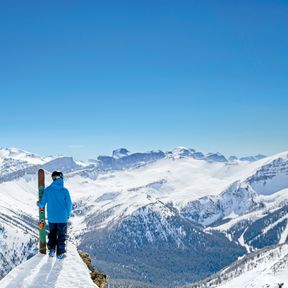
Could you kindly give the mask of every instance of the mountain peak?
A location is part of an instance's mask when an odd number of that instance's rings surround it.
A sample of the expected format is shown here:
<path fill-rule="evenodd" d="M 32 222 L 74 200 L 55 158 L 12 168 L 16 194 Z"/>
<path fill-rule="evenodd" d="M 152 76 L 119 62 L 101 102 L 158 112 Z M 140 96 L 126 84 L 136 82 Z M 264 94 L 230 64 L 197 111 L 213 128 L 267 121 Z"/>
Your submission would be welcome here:
<path fill-rule="evenodd" d="M 244 161 L 252 162 L 260 160 L 266 157 L 267 156 L 260 154 L 258 154 L 254 156 L 246 156 L 239 158 L 239 160 Z"/>
<path fill-rule="evenodd" d="M 9 148 L 2 148 L 1 146 L 0 151 L 0 158 L 13 158 L 13 159 L 26 161 L 26 159 L 29 163 L 29 159 L 41 159 L 41 157 L 29 152 L 15 147 Z"/>
<path fill-rule="evenodd" d="M 112 157 L 115 158 L 121 158 L 129 155 L 130 153 L 130 151 L 125 148 L 121 148 L 114 150 L 112 153 Z"/>
<path fill-rule="evenodd" d="M 238 157 L 234 155 L 230 155 L 232 156 L 229 156 L 228 160 L 231 162 L 238 160 Z"/>
<path fill-rule="evenodd" d="M 164 154 L 166 154 L 166 157 L 176 159 L 186 158 L 193 157 L 193 154 L 197 152 L 193 149 L 182 146 L 178 146 L 171 151 L 168 151 Z"/>
<path fill-rule="evenodd" d="M 64 173 L 71 172 L 81 167 L 81 166 L 76 163 L 72 157 L 67 157 L 63 156 L 52 160 L 44 165 L 43 164 L 44 169 L 49 170 L 47 171 L 51 172 L 56 170 L 61 171 Z"/>
<path fill-rule="evenodd" d="M 228 162 L 224 155 L 220 154 L 222 153 L 216 152 L 218 153 L 208 153 L 206 157 L 207 160 L 213 162 Z"/>

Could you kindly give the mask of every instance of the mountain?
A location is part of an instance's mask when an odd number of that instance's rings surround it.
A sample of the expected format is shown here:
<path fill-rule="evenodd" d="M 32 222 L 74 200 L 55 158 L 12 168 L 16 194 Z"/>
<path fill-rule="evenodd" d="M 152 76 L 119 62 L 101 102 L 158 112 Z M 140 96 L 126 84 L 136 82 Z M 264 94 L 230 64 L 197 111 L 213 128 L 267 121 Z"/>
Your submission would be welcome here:
<path fill-rule="evenodd" d="M 205 154 L 194 149 L 180 146 L 170 151 L 165 152 L 160 150 L 156 151 L 150 151 L 143 153 L 133 153 L 128 150 L 124 148 L 117 149 L 112 152 L 112 156 L 98 156 L 96 160 L 94 159 L 90 159 L 89 162 L 97 167 L 101 170 L 119 170 L 133 168 L 151 163 L 158 160 L 165 158 L 179 159 L 184 158 L 192 158 L 198 160 L 205 160 L 209 162 L 228 162 L 225 156 L 218 152 L 216 153 L 209 153 Z M 266 157 L 260 154 L 255 156 L 249 156 L 241 158 L 239 161 L 244 161 L 253 162 Z M 233 161 L 238 158 L 235 156 L 228 161 Z"/>
<path fill-rule="evenodd" d="M 10 209 L 5 209 L 1 204 L 0 221 L 1 219 L 0 226 L 0 279 L 6 275 L 11 269 L 25 261 L 31 257 L 36 253 L 38 249 L 37 228 L 37 224 L 36 220 L 29 215 L 23 212 L 12 209 L 13 205 Z"/>
<path fill-rule="evenodd" d="M 12 159 L 20 161 L 25 162 L 28 164 L 37 164 L 46 162 L 49 157 L 45 158 L 38 156 L 35 154 L 16 148 L 1 148 L 0 146 L 0 156 L 1 162 L 5 160 L 6 159 Z"/>
<path fill-rule="evenodd" d="M 179 215 L 176 210 L 167 207 L 160 202 L 148 204 L 138 209 L 129 216 L 110 227 L 97 229 L 97 235 L 96 237 L 94 225 L 98 225 L 104 215 L 93 215 L 87 222 L 87 232 L 83 233 L 79 247 L 84 250 L 88 251 L 94 257 L 96 266 L 106 271 L 116 279 L 126 278 L 150 283 L 159 287 L 175 287 L 175 283 L 184 283 L 205 277 L 236 260 L 238 256 L 244 255 L 245 251 L 242 247 L 231 242 L 223 235 L 219 233 L 206 233 Z M 209 262 L 209 268 L 204 264 Z M 222 254 L 222 258 L 218 257 Z"/>
<path fill-rule="evenodd" d="M 36 253 L 37 211 L 35 204 L 37 196 L 36 172 L 39 167 L 46 167 L 46 184 L 50 183 L 50 172 L 58 167 L 67 169 L 64 175 L 66 186 L 70 190 L 74 207 L 69 230 L 69 235 L 81 250 L 89 252 L 96 267 L 109 275 L 111 279 L 111 287 L 176 287 L 201 280 L 229 265 L 238 259 L 265 247 L 285 243 L 288 231 L 287 223 L 288 161 L 287 152 L 281 153 L 255 161 L 228 160 L 221 153 L 205 154 L 186 147 L 179 147 L 169 152 L 153 151 L 142 153 L 133 153 L 123 148 L 114 151 L 111 156 L 99 156 L 96 161 L 80 162 L 68 157 L 52 157 L 42 164 L 35 163 L 31 166 L 0 175 L 0 207 L 4 238 L 0 242 L 0 251 L 5 251 L 6 246 L 11 248 L 9 253 L 0 255 L 0 261 L 10 263 L 1 272 L 3 276 L 17 264 L 27 259 Z M 18 231 L 23 231 L 22 224 L 27 228 L 27 239 L 19 232 L 19 238 L 9 242 Z M 30 250 L 25 250 L 28 239 L 34 239 Z M 14 230 L 9 230 L 12 225 Z"/>
<path fill-rule="evenodd" d="M 23 150 L 15 148 L 0 148 L 0 170 L 1 176 L 5 174 L 6 174 L 17 171 L 21 169 L 24 169 L 31 166 L 44 164 L 50 158 L 44 158 Z"/>
<path fill-rule="evenodd" d="M 113 151 L 111 156 L 98 156 L 97 159 L 90 159 L 87 163 L 83 161 L 75 161 L 72 157 L 56 156 L 42 157 L 32 153 L 16 148 L 0 148 L 0 177 L 21 170 L 29 169 L 31 167 L 37 167 L 42 165 L 47 171 L 60 170 L 66 173 L 78 170 L 84 167 L 96 167 L 100 170 L 119 170 L 133 168 L 151 163 L 164 158 L 171 158 L 175 159 L 186 158 L 191 158 L 199 160 L 205 160 L 211 162 L 228 162 L 224 155 L 218 152 L 205 154 L 190 148 L 182 147 L 178 147 L 170 151 L 165 152 L 160 150 L 156 151 L 150 151 L 142 153 L 133 153 L 124 148 L 120 148 Z M 243 157 L 238 161 L 246 161 L 253 162 L 266 157 L 260 154 L 259 155 Z M 229 161 L 232 162 L 238 158 L 235 156 L 230 156 Z"/>
<path fill-rule="evenodd" d="M 233 155 L 228 158 L 228 160 L 232 162 L 233 161 L 239 160 L 241 161 L 245 161 L 252 162 L 260 160 L 266 157 L 267 156 L 260 154 L 258 154 L 254 156 L 246 156 L 238 158 L 237 156 Z"/>
<path fill-rule="evenodd" d="M 97 160 L 98 166 L 100 170 L 119 170 L 133 168 L 150 163 L 154 161 L 156 161 L 165 157 L 165 153 L 161 151 L 152 151 L 144 153 L 128 153 L 128 150 L 126 150 L 122 148 L 118 151 L 113 151 L 113 156 L 98 156 Z"/>
<path fill-rule="evenodd" d="M 165 154 L 175 158 L 173 159 L 189 157 L 193 157 L 193 156 L 196 151 L 194 149 L 183 147 L 178 147 L 169 152 L 169 151 Z"/>
<path fill-rule="evenodd" d="M 247 161 L 251 162 L 259 160 L 264 158 L 267 156 L 260 154 L 253 156 L 247 156 L 239 158 L 241 161 Z"/>
<path fill-rule="evenodd" d="M 211 162 L 228 162 L 224 155 L 223 155 L 220 153 L 208 153 L 206 157 L 206 161 L 207 160 Z"/>
<path fill-rule="evenodd" d="M 215 287 L 222 288 L 238 287 L 245 288 L 250 288 L 254 287 L 261 288 L 277 288 L 286 287 L 288 280 L 287 270 L 288 270 L 288 244 L 282 244 L 263 249 L 248 255 L 237 261 L 230 266 L 224 269 L 207 279 L 193 285 L 186 285 L 181 288 L 211 288 Z"/>
<path fill-rule="evenodd" d="M 73 171 L 81 169 L 83 166 L 84 165 L 80 165 L 75 162 L 72 157 L 60 157 L 52 160 L 47 163 L 46 162 L 43 166 L 44 169 L 50 172 L 57 171 L 61 171 L 64 173 L 66 173 L 73 172 Z"/>
<path fill-rule="evenodd" d="M 88 249 L 107 271 L 118 279 L 122 275 L 130 275 L 138 280 L 148 279 L 159 287 L 173 287 L 180 284 L 183 279 L 197 280 L 220 268 L 211 262 L 211 258 L 224 267 L 223 259 L 228 260 L 226 252 L 234 259 L 246 253 L 266 246 L 285 242 L 287 237 L 287 221 L 283 218 L 286 210 L 285 189 L 275 192 L 272 187 L 276 190 L 288 186 L 288 178 L 286 173 L 287 161 L 286 153 L 282 153 L 257 162 L 229 164 L 225 162 L 213 162 L 201 161 L 186 157 L 175 160 L 168 158 L 162 159 L 152 164 L 129 171 L 111 172 L 97 178 L 97 190 L 104 188 L 102 196 L 98 197 L 95 204 L 90 202 L 86 207 L 83 201 L 76 211 L 84 218 L 91 217 L 89 222 L 83 221 L 86 225 L 75 237 L 81 239 L 81 248 Z M 184 234 L 189 239 L 193 239 L 193 234 L 182 222 L 182 218 L 212 237 L 207 240 L 198 240 L 205 245 L 197 248 L 196 241 L 185 241 Z M 208 256 L 210 248 L 206 241 L 213 244 L 214 252 L 220 247 L 228 247 L 222 254 Z M 177 266 L 173 268 L 178 273 L 172 274 L 172 267 L 168 268 L 167 259 L 178 259 Z M 265 187 L 271 187 L 270 196 L 262 190 L 263 179 L 265 179 Z M 93 242 L 95 235 L 94 230 L 101 234 L 99 241 Z M 209 269 L 198 258 L 204 259 L 210 263 Z M 181 244 L 185 251 L 189 261 L 181 254 Z M 118 268 L 122 260 L 125 264 L 125 269 Z M 230 240 L 231 247 L 225 242 L 225 238 Z M 217 234 L 219 243 L 213 242 Z M 162 258 L 166 265 L 159 265 Z M 114 263 L 119 263 L 115 272 Z M 164 272 L 164 267 L 169 271 L 169 275 Z M 190 254 L 190 250 L 200 253 Z M 255 215 L 254 219 L 249 218 L 251 214 Z M 267 232 L 260 237 L 262 230 Z M 146 270 L 146 274 L 141 273 L 142 269 Z M 157 263 L 153 264 L 153 259 L 157 259 Z M 159 274 L 163 280 L 159 282 Z M 100 254 L 99 250 L 107 252 Z M 139 268 L 136 263 L 142 263 Z M 155 250 L 155 243 L 159 244 Z M 205 266 L 205 271 L 200 269 Z M 267 172 L 271 177 L 267 178 Z M 167 220 L 165 215 L 169 215 Z"/>
<path fill-rule="evenodd" d="M 233 155 L 229 157 L 228 160 L 230 162 L 232 162 L 238 160 L 238 157 L 234 155 Z"/>
<path fill-rule="evenodd" d="M 131 155 L 130 151 L 129 151 L 125 148 L 121 148 L 114 150 L 112 153 L 112 157 L 115 158 L 121 158 L 129 155 L 130 153 Z"/>
<path fill-rule="evenodd" d="M 69 243 L 68 248 L 69 253 L 68 253 L 66 258 L 62 260 L 58 260 L 39 253 L 27 261 L 23 263 L 10 272 L 9 274 L 0 281 L 0 288 L 23 288 L 27 287 L 32 288 L 45 287 L 66 288 L 64 287 L 83 288 L 81 287 L 90 288 L 97 288 L 98 286 L 92 282 L 88 268 L 81 259 L 77 251 L 75 246 Z"/>

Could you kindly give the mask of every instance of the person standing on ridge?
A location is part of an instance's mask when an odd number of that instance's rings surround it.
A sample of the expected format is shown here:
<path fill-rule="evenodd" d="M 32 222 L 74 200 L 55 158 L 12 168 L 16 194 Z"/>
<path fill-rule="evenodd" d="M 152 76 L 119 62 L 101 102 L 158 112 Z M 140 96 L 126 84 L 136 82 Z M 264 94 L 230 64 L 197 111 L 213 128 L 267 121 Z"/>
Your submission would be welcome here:
<path fill-rule="evenodd" d="M 49 228 L 48 242 L 47 246 L 49 251 L 49 256 L 52 257 L 55 255 L 55 251 L 57 250 L 57 259 L 64 259 L 66 250 L 65 243 L 67 235 L 67 223 L 71 213 L 72 209 L 72 203 L 69 191 L 64 187 L 63 174 L 62 172 L 55 171 L 51 174 L 53 181 L 50 186 L 45 189 L 43 195 L 42 200 L 37 202 L 38 208 L 44 208 L 47 202 L 47 209 Z"/>

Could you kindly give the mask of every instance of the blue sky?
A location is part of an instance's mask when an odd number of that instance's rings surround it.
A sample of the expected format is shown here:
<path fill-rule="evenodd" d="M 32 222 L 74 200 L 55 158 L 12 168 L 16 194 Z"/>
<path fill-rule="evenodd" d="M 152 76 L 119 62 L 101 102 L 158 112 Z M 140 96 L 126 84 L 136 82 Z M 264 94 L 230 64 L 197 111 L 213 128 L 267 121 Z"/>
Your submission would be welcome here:
<path fill-rule="evenodd" d="M 144 151 L 154 149 L 169 149 L 181 145 L 207 152 L 219 151 L 227 155 L 234 154 L 242 155 L 258 153 L 271 154 L 287 150 L 288 137 L 287 120 L 288 98 L 288 2 L 283 0 L 205 1 L 198 0 L 180 1 L 159 0 L 131 1 L 1 1 L 0 8 L 0 147 L 19 147 L 40 154 L 58 154 L 73 155 L 77 158 L 93 158 L 100 154 L 110 154 L 113 149 L 124 146 L 133 151 Z"/>

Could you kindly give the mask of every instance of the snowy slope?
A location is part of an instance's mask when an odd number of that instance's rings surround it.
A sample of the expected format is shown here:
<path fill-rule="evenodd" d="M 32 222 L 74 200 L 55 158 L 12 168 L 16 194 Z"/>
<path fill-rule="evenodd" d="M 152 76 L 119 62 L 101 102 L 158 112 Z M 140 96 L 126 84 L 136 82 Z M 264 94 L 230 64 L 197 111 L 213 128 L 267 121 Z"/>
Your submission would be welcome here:
<path fill-rule="evenodd" d="M 235 215 L 229 215 L 226 220 L 224 224 L 215 225 L 214 227 L 210 227 L 205 230 L 210 231 L 220 231 L 229 234 L 230 239 L 234 237 L 234 240 L 242 241 L 243 246 L 247 246 L 247 242 L 245 241 L 244 237 L 247 232 L 247 228 L 243 229 L 243 233 L 238 234 L 238 238 L 237 236 L 231 234 L 235 231 L 232 229 L 242 224 L 242 225 L 250 223 L 250 227 L 254 223 L 258 222 L 262 219 L 266 219 L 265 224 L 261 228 L 260 233 L 254 235 L 259 238 L 259 234 L 264 237 L 270 231 L 275 228 L 276 225 L 282 222 L 287 223 L 288 217 L 286 211 L 288 210 L 287 206 L 288 202 L 288 189 L 283 189 L 269 196 L 265 195 L 258 196 L 258 201 L 262 203 L 262 207 L 247 213 L 243 213 L 243 214 L 239 216 Z M 279 244 L 284 243 L 288 238 L 288 225 L 285 225 L 284 229 L 279 233 Z M 279 213 L 279 217 L 275 217 L 274 221 L 269 221 L 268 215 L 275 215 L 277 211 L 283 211 L 283 213 Z M 253 248 L 249 246 L 248 251 L 253 250 Z M 249 241 L 254 240 L 250 237 Z"/>
<path fill-rule="evenodd" d="M 131 153 L 124 149 L 114 151 L 113 157 L 103 159 L 108 161 L 102 171 L 98 161 L 89 165 L 79 161 L 75 162 L 71 157 L 54 158 L 42 164 L 33 165 L 24 170 L 20 164 L 20 170 L 0 177 L 0 210 L 2 237 L 0 232 L 0 251 L 11 251 L 5 255 L 0 254 L 1 276 L 35 253 L 35 243 L 31 243 L 29 252 L 23 249 L 29 239 L 36 239 L 38 210 L 35 204 L 37 197 L 37 186 L 36 171 L 41 166 L 48 169 L 46 176 L 46 185 L 51 184 L 50 169 L 57 170 L 57 165 L 65 170 L 65 185 L 70 191 L 74 206 L 69 233 L 82 250 L 89 252 L 100 269 L 106 272 L 116 279 L 131 279 L 153 283 L 159 283 L 158 287 L 164 284 L 159 277 L 168 281 L 173 280 L 171 287 L 180 281 L 192 282 L 208 276 L 234 261 L 241 255 L 267 246 L 285 242 L 288 234 L 287 215 L 288 161 L 287 152 L 278 154 L 255 161 L 226 160 L 218 153 L 200 156 L 200 152 L 180 147 L 162 157 L 164 152 Z M 153 266 L 153 261 L 168 254 L 172 262 L 180 259 L 183 267 L 176 273 L 166 260 Z M 214 262 L 207 267 L 199 260 L 197 264 L 191 260 L 199 257 L 207 261 L 210 256 Z M 113 158 L 117 163 L 116 170 L 107 164 Z M 221 252 L 223 245 L 230 248 Z M 184 255 L 181 249 L 186 249 Z M 144 265 L 143 257 L 147 260 Z M 130 247 L 126 254 L 126 247 Z"/>
<path fill-rule="evenodd" d="M 38 249 L 38 238 L 35 230 L 22 218 L 22 219 L 16 214 L 11 213 L 4 214 L 1 208 L 0 217 L 0 279 L 8 273 L 11 269 L 25 261 L 36 253 Z"/>
<path fill-rule="evenodd" d="M 97 288 L 98 286 L 92 282 L 89 272 L 87 267 L 80 257 L 74 245 L 69 244 L 67 258 L 60 260 L 54 258 L 50 258 L 46 255 L 38 254 L 15 268 L 5 277 L 0 282 L 0 288 L 34 288 L 43 287 L 52 288 L 50 287 L 59 288 L 78 288 Z"/>
<path fill-rule="evenodd" d="M 77 204 L 75 211 L 85 223 L 86 217 L 103 212 L 108 217 L 102 217 L 102 222 L 97 224 L 98 228 L 111 226 L 134 212 L 141 207 L 159 200 L 167 204 L 171 204 L 179 210 L 185 217 L 202 225 L 209 224 L 226 217 L 233 213 L 237 215 L 254 210 L 265 201 L 260 197 L 261 189 L 254 190 L 249 183 L 262 167 L 282 157 L 286 157 L 286 153 L 283 153 L 254 162 L 239 162 L 232 164 L 217 162 L 212 163 L 202 160 L 197 160 L 189 158 L 174 159 L 166 158 L 139 168 L 120 171 L 115 171 L 99 174 L 96 181 L 86 178 L 76 176 L 67 179 L 66 184 L 71 191 L 75 191 L 74 200 Z M 282 173 L 282 166 L 277 173 L 283 175 L 281 187 L 288 187 L 288 175 Z M 288 158 L 283 158 L 286 162 L 288 168 Z M 266 185 L 270 183 L 268 178 Z M 242 198 L 239 198 L 240 193 Z"/>
<path fill-rule="evenodd" d="M 47 157 L 48 158 L 41 157 L 26 151 L 20 149 L 14 148 L 0 148 L 0 176 L 10 173 L 33 166 L 34 165 L 39 165 L 46 163 L 51 158 Z"/>
<path fill-rule="evenodd" d="M 229 288 L 233 287 L 238 288 L 277 288 L 281 287 L 285 288 L 288 283 L 288 244 L 284 244 L 264 249 L 250 255 L 249 255 L 238 261 L 229 267 L 224 269 L 210 278 L 193 285 L 185 286 L 185 288 Z"/>
<path fill-rule="evenodd" d="M 24 162 L 26 162 L 29 164 L 42 164 L 48 161 L 49 161 L 50 158 L 48 157 L 44 158 L 34 154 L 27 151 L 22 150 L 17 148 L 0 148 L 0 162 L 3 163 L 4 159 L 12 159 Z"/>
<path fill-rule="evenodd" d="M 0 279 L 4 276 L 13 268 L 35 254 L 38 248 L 38 222 L 37 215 L 38 217 L 37 209 L 34 205 L 37 196 L 35 187 L 32 187 L 23 179 L 16 182 L 9 182 L 0 184 L 0 265 Z"/>

